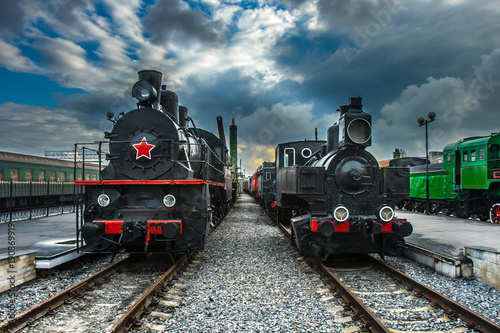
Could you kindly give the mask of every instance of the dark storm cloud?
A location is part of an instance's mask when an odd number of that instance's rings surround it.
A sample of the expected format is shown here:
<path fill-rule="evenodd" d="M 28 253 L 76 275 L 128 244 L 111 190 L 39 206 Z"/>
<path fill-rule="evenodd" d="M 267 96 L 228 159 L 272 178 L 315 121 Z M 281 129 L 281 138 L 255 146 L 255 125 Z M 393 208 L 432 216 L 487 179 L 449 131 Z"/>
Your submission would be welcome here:
<path fill-rule="evenodd" d="M 321 18 L 330 25 L 338 25 L 345 21 L 345 35 L 336 39 L 329 37 L 329 31 L 309 39 L 290 37 L 279 42 L 275 47 L 276 61 L 281 65 L 301 74 L 305 79 L 302 85 L 305 94 L 319 100 L 319 105 L 326 100 L 332 103 L 340 98 L 358 94 L 371 100 L 375 108 L 380 108 L 384 104 L 398 96 L 407 85 L 424 83 L 429 76 L 437 77 L 454 76 L 465 77 L 472 74 L 473 66 L 479 61 L 478 54 L 489 54 L 498 44 L 498 15 L 477 3 L 456 6 L 434 3 L 434 8 L 428 5 L 413 3 L 410 11 L 406 1 L 400 3 L 381 1 L 376 2 L 362 1 L 358 2 L 320 1 L 317 8 Z M 406 22 L 415 22 L 411 26 Z"/>
<path fill-rule="evenodd" d="M 22 18 L 23 14 L 20 2 L 16 1 L 0 1 L 0 34 L 4 35 L 13 33 L 14 34 L 18 34 L 21 32 L 22 24 Z"/>
<path fill-rule="evenodd" d="M 181 5 L 180 0 L 159 0 L 153 5 L 147 7 L 147 14 L 142 21 L 145 31 L 151 35 L 151 40 L 156 44 L 161 44 L 171 39 L 173 35 L 178 34 L 180 38 L 181 43 L 184 36 L 191 37 L 210 44 L 220 42 L 224 37 L 224 25 L 222 22 L 209 20 L 201 11 L 194 11 Z"/>
<path fill-rule="evenodd" d="M 135 100 L 130 96 L 130 92 L 126 91 L 122 95 L 116 94 L 102 94 L 98 93 L 86 94 L 75 94 L 70 97 L 58 99 L 62 109 L 72 110 L 72 116 L 87 129 L 96 129 L 103 132 L 110 128 L 110 122 L 106 120 L 106 113 L 111 110 L 117 115 L 121 112 L 126 112 L 135 108 Z"/>

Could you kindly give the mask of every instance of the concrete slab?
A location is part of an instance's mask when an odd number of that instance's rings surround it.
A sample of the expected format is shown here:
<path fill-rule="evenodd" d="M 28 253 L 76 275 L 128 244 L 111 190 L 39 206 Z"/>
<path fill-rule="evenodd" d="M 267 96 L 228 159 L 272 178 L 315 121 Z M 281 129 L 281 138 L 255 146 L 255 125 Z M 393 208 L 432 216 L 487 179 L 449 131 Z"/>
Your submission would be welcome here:
<path fill-rule="evenodd" d="M 500 252 L 500 224 L 493 224 L 486 222 L 463 219 L 453 217 L 437 215 L 428 215 L 417 213 L 397 210 L 396 213 L 397 217 L 406 219 L 412 223 L 414 229 L 413 234 L 406 238 L 407 242 L 435 253 L 447 258 L 460 261 L 465 259 L 464 252 L 464 246 L 475 248 L 480 247 L 491 252 Z"/>
<path fill-rule="evenodd" d="M 37 269 L 48 269 L 69 261 L 75 259 L 83 254 L 76 251 L 76 240 L 75 213 L 45 217 L 0 224 L 0 259 L 7 258 L 12 254 L 17 255 L 25 253 L 36 252 L 35 264 Z"/>
<path fill-rule="evenodd" d="M 72 240 L 76 239 L 75 214 L 73 213 L 46 217 L 0 224 L 0 257 L 4 257 L 8 255 L 9 247 L 8 236 L 9 238 L 9 232 L 14 234 L 14 248 L 16 253 L 20 253 L 25 251 L 36 252 L 40 255 L 47 256 L 58 253 L 62 250 L 66 250 L 70 247 L 75 247 L 75 244 L 54 244 L 58 241 L 67 240 Z"/>

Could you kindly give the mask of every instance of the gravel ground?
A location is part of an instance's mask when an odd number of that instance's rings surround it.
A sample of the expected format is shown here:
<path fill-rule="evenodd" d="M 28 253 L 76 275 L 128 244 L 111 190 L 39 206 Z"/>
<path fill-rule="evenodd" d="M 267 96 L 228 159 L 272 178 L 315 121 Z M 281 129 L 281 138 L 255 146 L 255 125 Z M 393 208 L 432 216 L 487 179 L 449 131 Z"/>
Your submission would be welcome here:
<path fill-rule="evenodd" d="M 20 313 L 41 302 L 46 300 L 76 283 L 83 280 L 98 271 L 104 268 L 110 264 L 111 255 L 87 255 L 87 256 L 57 268 L 42 273 L 38 278 L 27 283 L 17 288 L 14 296 L 16 300 L 16 312 Z M 7 291 L 0 295 L 0 322 L 8 319 L 7 305 L 10 301 L 9 293 Z M 122 259 L 125 255 L 119 253 L 115 258 L 115 262 Z"/>

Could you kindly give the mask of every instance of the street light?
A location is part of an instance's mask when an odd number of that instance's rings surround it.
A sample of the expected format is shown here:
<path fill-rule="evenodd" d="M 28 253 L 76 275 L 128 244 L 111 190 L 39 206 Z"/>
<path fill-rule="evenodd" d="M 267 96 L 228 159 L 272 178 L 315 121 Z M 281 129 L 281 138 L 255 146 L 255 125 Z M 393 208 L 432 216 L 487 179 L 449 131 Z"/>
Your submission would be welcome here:
<path fill-rule="evenodd" d="M 431 111 L 428 114 L 428 116 L 429 120 L 425 120 L 422 116 L 417 119 L 419 126 L 420 127 L 425 125 L 425 130 L 426 152 L 426 214 L 429 215 L 429 166 L 428 145 L 428 129 L 427 124 L 435 120 L 436 114 L 435 112 Z"/>

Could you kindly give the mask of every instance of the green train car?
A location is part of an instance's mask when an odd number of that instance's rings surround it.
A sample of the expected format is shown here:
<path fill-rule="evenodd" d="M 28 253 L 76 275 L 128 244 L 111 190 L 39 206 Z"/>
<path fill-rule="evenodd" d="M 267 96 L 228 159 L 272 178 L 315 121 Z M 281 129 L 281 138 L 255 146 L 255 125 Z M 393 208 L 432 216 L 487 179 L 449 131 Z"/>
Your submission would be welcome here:
<path fill-rule="evenodd" d="M 63 203 L 69 203 L 74 201 L 74 189 L 75 167 L 74 162 L 0 151 L 0 214 L 14 210 L 19 210 L 56 205 Z M 85 163 L 85 170 L 82 170 L 82 164 L 77 162 L 76 175 L 77 180 L 95 180 L 99 179 L 99 170 L 98 166 Z"/>
<path fill-rule="evenodd" d="M 488 136 L 469 137 L 445 146 L 443 153 L 443 164 L 429 164 L 429 183 L 430 213 L 436 213 L 440 212 L 448 215 L 452 214 L 461 218 L 476 217 L 485 221 L 489 219 L 492 223 L 500 223 L 500 133 L 493 133 Z M 426 208 L 426 167 L 424 159 L 423 165 L 414 166 L 410 167 L 410 200 L 404 201 L 401 205 L 406 209 L 423 212 Z"/>
<path fill-rule="evenodd" d="M 11 181 L 30 182 L 74 182 L 74 162 L 29 155 L 0 151 L 0 181 Z M 97 167 L 86 163 L 85 172 L 85 180 L 97 180 L 99 175 L 99 171 Z M 83 175 L 81 167 L 81 163 L 78 163 L 77 176 L 77 180 L 83 180 Z"/>

